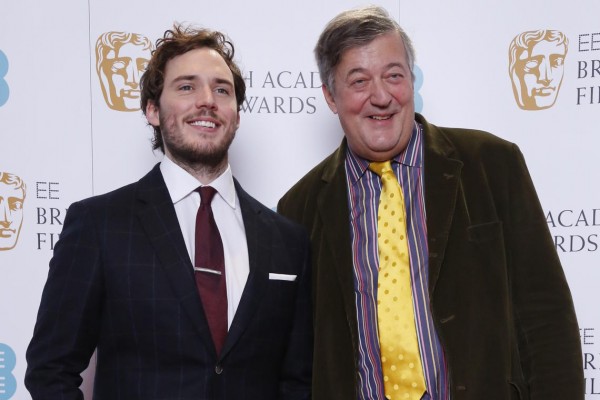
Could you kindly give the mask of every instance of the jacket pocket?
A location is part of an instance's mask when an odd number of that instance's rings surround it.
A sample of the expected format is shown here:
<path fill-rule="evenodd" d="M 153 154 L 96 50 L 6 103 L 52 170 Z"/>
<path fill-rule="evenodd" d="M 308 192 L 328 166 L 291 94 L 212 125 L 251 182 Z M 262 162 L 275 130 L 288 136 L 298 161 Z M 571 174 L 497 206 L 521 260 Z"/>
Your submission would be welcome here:
<path fill-rule="evenodd" d="M 479 243 L 491 241 L 495 240 L 502 237 L 502 221 L 493 221 L 486 223 L 468 226 L 468 235 L 469 241 Z"/>

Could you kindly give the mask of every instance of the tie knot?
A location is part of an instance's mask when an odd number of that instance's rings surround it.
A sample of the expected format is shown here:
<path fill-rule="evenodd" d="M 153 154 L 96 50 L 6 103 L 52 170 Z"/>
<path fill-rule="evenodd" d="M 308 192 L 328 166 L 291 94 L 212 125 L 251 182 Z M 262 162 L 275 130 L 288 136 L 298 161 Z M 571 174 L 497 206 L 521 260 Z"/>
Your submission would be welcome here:
<path fill-rule="evenodd" d="M 217 192 L 213 187 L 209 186 L 202 186 L 196 189 L 196 191 L 200 194 L 201 200 L 201 205 L 207 206 L 211 206 L 210 205 L 214 196 Z"/>
<path fill-rule="evenodd" d="M 391 165 L 391 161 L 389 160 L 385 160 L 387 161 L 377 162 L 371 162 L 369 165 L 369 169 L 371 170 L 381 177 L 384 174 L 389 172 L 393 172 Z"/>

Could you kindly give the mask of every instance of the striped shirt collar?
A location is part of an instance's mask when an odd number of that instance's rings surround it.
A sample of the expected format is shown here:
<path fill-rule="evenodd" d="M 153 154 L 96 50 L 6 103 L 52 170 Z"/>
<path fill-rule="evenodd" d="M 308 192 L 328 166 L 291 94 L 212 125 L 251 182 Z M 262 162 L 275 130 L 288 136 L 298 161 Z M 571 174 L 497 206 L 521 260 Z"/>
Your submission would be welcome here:
<path fill-rule="evenodd" d="M 409 166 L 418 167 L 422 167 L 422 152 L 420 151 L 422 139 L 422 126 L 414 120 L 414 125 L 412 133 L 408 143 L 404 150 L 393 158 L 392 161 Z M 363 158 L 354 153 L 348 145 L 346 154 L 347 160 L 347 165 L 353 172 L 351 175 L 351 184 L 354 185 L 360 180 L 368 168 L 370 161 Z"/>

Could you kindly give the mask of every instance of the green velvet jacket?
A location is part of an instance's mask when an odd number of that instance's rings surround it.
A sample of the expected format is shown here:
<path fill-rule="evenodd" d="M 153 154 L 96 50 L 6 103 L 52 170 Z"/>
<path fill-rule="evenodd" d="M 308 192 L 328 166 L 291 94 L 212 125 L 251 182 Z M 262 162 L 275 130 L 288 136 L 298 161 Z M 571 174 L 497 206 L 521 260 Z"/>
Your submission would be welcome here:
<path fill-rule="evenodd" d="M 429 255 L 429 293 L 433 316 L 448 366 L 452 400 L 498 400 L 517 399 L 540 400 L 584 400 L 583 365 L 578 327 L 570 292 L 541 207 L 523 157 L 517 146 L 485 132 L 433 126 L 416 113 L 416 120 L 424 126 L 424 175 Z M 358 341 L 345 167 L 346 144 L 345 139 L 339 149 L 314 168 L 285 194 L 278 204 L 278 212 L 306 226 L 311 237 L 312 248 L 315 341 L 313 379 L 313 400 L 351 400 L 357 398 L 357 379 Z"/>

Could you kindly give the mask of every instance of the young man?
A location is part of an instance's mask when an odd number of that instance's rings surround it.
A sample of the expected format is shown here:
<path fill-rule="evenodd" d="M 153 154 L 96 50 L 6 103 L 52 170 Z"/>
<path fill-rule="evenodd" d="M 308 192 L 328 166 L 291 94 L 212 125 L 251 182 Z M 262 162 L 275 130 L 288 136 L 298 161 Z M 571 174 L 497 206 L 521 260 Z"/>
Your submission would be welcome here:
<path fill-rule="evenodd" d="M 220 32 L 186 29 L 176 26 L 159 40 L 142 80 L 142 109 L 155 132 L 154 145 L 165 153 L 165 159 L 138 182 L 115 191 L 75 203 L 68 210 L 60 240 L 55 247 L 33 337 L 27 352 L 28 366 L 25 381 L 33 399 L 82 399 L 80 373 L 87 367 L 91 355 L 96 349 L 94 400 L 223 399 L 309 399 L 310 393 L 312 338 L 308 241 L 303 229 L 272 212 L 248 195 L 233 177 L 226 154 L 240 122 L 239 109 L 245 95 L 244 81 L 233 59 L 233 46 Z"/>

